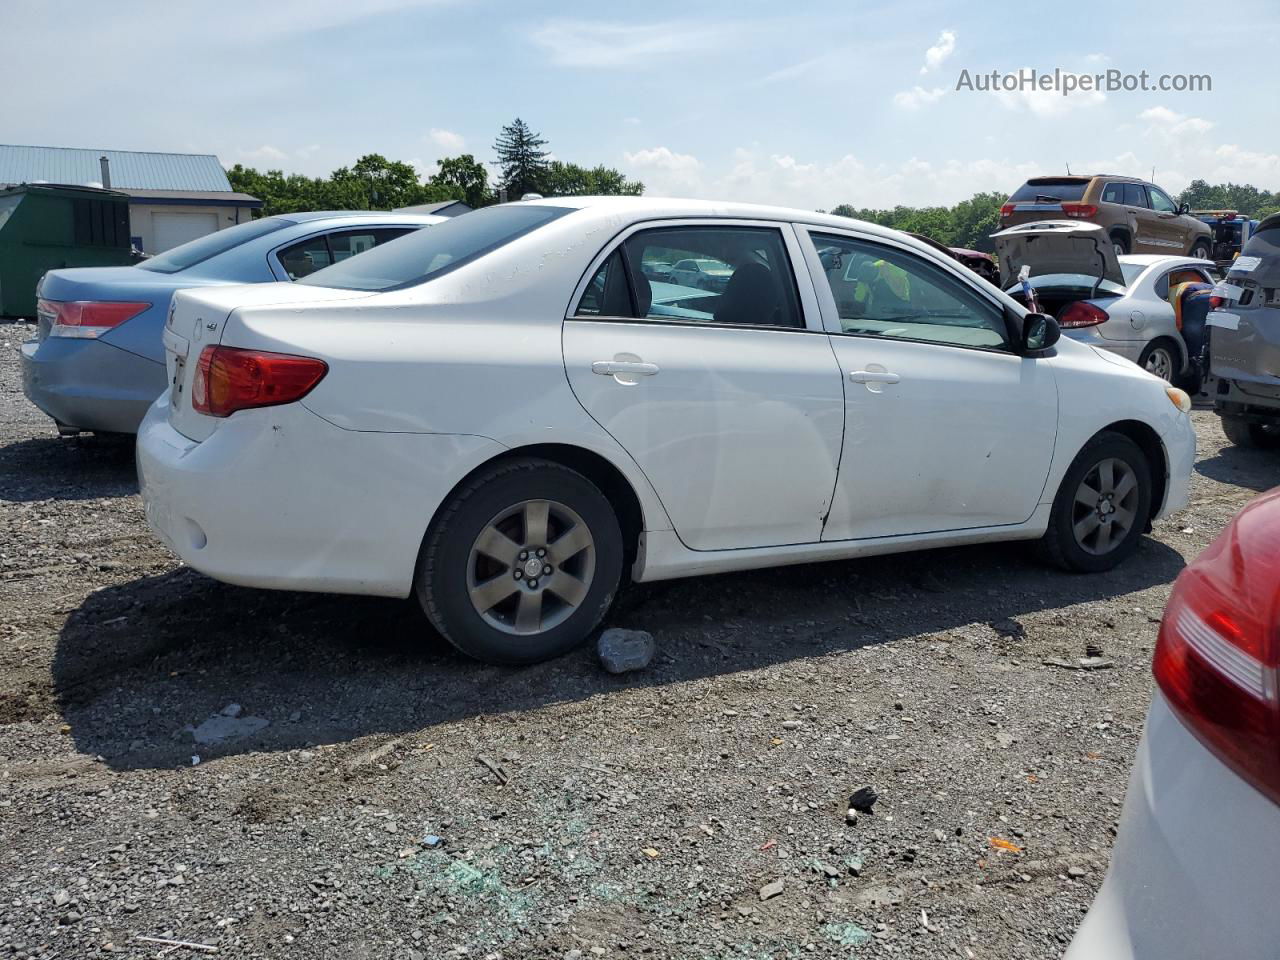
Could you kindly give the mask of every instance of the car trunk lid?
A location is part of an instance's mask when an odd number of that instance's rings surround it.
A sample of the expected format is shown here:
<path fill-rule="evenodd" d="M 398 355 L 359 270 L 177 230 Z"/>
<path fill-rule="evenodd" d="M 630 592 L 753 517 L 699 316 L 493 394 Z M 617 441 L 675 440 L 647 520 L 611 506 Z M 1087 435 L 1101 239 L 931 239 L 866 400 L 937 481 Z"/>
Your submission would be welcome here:
<path fill-rule="evenodd" d="M 208 346 L 220 343 L 228 321 L 233 313 L 257 308 L 302 305 L 310 302 L 361 299 L 375 295 L 367 292 L 315 286 L 282 283 L 224 286 L 194 290 L 184 290 L 175 294 L 164 329 L 163 337 L 169 383 L 170 422 L 177 431 L 192 440 L 203 441 L 215 431 L 221 419 L 194 411 L 191 402 L 191 390 L 201 352 Z"/>
<path fill-rule="evenodd" d="M 1113 246 L 1101 227 L 1093 224 L 1070 221 L 1048 220 L 1015 226 L 992 235 L 999 261 L 1001 285 L 1004 289 L 1017 281 L 1023 266 L 1028 266 L 1032 277 L 1060 274 L 1089 276 L 1100 283 L 1106 280 L 1123 288 L 1125 281 Z"/>

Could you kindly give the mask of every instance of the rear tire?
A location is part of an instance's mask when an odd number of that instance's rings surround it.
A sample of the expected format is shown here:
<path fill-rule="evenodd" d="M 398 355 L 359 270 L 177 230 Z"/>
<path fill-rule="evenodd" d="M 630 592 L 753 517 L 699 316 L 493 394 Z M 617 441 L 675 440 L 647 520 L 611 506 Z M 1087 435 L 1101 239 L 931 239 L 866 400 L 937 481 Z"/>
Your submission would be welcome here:
<path fill-rule="evenodd" d="M 551 461 L 529 458 L 501 462 L 475 475 L 445 505 L 425 537 L 414 590 L 425 613 L 442 635 L 464 654 L 489 663 L 509 665 L 531 664 L 561 655 L 583 642 L 604 618 L 614 600 L 621 577 L 624 551 L 620 525 L 610 502 L 590 480 L 575 471 Z"/>
<path fill-rule="evenodd" d="M 1139 365 L 1172 385 L 1178 377 L 1181 364 L 1181 353 L 1175 345 L 1166 339 L 1162 338 L 1152 341 L 1144 348 L 1138 360 Z"/>
<path fill-rule="evenodd" d="M 1203 240 L 1198 240 L 1192 247 L 1189 256 L 1194 258 L 1207 260 L 1210 259 L 1211 249 L 1208 243 Z"/>
<path fill-rule="evenodd" d="M 1280 447 L 1280 428 L 1234 416 L 1221 416 L 1221 426 L 1228 440 L 1235 446 L 1252 449 L 1275 449 Z"/>
<path fill-rule="evenodd" d="M 1130 253 L 1132 244 L 1127 234 L 1118 231 L 1111 234 L 1112 243 L 1117 256 L 1126 255 Z"/>
<path fill-rule="evenodd" d="M 1091 439 L 1080 452 L 1067 470 L 1054 501 L 1048 528 L 1039 545 L 1043 558 L 1064 569 L 1077 572 L 1099 572 L 1112 569 L 1135 551 L 1149 519 L 1153 492 L 1150 466 L 1140 447 L 1128 437 L 1114 432 L 1103 432 Z"/>

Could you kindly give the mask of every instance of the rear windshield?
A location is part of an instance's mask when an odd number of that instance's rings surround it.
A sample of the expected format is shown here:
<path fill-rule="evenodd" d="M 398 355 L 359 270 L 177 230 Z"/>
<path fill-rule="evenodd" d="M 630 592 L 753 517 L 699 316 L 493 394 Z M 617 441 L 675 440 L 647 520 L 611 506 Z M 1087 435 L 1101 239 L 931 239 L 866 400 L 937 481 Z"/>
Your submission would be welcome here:
<path fill-rule="evenodd" d="M 572 208 L 514 203 L 489 207 L 467 213 L 397 240 L 315 272 L 297 281 L 302 284 L 367 291 L 382 291 L 417 285 L 485 255 L 569 212 Z"/>
<path fill-rule="evenodd" d="M 138 264 L 139 268 L 165 274 L 174 274 L 240 245 L 290 225 L 292 221 L 271 217 L 247 222 L 211 233 L 171 249 Z"/>
<path fill-rule="evenodd" d="M 1011 195 L 1010 202 L 1037 202 L 1037 198 L 1043 198 L 1042 202 L 1079 201 L 1083 196 L 1089 181 L 1073 180 L 1056 180 L 1042 179 L 1026 183 Z"/>

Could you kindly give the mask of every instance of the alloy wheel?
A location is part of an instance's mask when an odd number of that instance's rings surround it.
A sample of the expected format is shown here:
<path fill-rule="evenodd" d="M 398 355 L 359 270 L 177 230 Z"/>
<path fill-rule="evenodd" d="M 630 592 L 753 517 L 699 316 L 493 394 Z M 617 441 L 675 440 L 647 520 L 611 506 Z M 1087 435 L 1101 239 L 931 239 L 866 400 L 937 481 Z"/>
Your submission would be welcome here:
<path fill-rule="evenodd" d="M 1102 460 L 1086 473 L 1076 491 L 1072 516 L 1074 537 L 1077 544 L 1088 553 L 1099 556 L 1109 553 L 1122 543 L 1136 522 L 1140 495 L 1137 475 L 1130 465 L 1123 460 L 1113 457 Z"/>
<path fill-rule="evenodd" d="M 554 628 L 574 613 L 586 598 L 595 570 L 595 544 L 590 530 L 579 515 L 566 505 L 550 500 L 526 500 L 504 510 L 487 523 L 476 538 L 467 560 L 467 587 L 472 607 L 488 624 L 504 632 L 521 635 L 538 634 Z"/>
<path fill-rule="evenodd" d="M 1169 350 L 1163 347 L 1155 347 L 1145 360 L 1145 369 L 1149 372 L 1168 382 L 1172 382 L 1173 370 L 1173 359 Z"/>

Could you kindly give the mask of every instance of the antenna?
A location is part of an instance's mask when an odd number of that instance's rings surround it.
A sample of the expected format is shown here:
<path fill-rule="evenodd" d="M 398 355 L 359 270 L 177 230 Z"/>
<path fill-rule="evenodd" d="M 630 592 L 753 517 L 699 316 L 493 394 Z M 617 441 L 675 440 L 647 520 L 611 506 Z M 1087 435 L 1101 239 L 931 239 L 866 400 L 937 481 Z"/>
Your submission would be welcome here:
<path fill-rule="evenodd" d="M 1152 169 L 1151 180 L 1150 182 L 1154 183 L 1155 177 L 1155 166 L 1153 165 Z"/>
<path fill-rule="evenodd" d="M 1069 163 L 1068 161 L 1066 164 L 1066 170 L 1068 175 L 1072 174 L 1071 173 Z"/>

